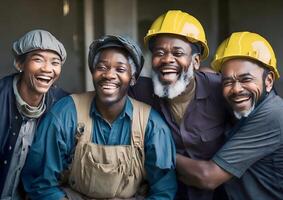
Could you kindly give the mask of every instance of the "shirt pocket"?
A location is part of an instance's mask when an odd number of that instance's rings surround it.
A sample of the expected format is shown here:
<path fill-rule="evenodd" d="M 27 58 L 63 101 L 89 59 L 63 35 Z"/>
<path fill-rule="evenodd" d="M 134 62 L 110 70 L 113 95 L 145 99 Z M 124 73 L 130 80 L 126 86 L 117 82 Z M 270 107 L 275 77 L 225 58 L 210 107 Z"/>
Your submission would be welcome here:
<path fill-rule="evenodd" d="M 89 159 L 87 164 L 86 169 L 91 171 L 91 174 L 89 182 L 90 183 L 89 187 L 88 196 L 98 198 L 113 198 L 117 192 L 119 186 L 122 180 L 124 172 L 123 168 L 125 168 L 126 167 L 121 164 L 119 165 L 115 165 L 111 163 L 99 163 L 93 160 L 91 155 L 88 156 Z"/>
<path fill-rule="evenodd" d="M 210 159 L 223 144 L 225 139 L 225 128 L 221 125 L 222 126 L 217 126 L 213 128 L 202 130 L 194 131 L 194 135 L 192 132 L 188 133 L 187 133 L 189 137 L 188 138 L 184 143 L 186 143 L 186 149 L 189 154 L 190 155 L 194 158 L 201 159 L 206 159 L 204 160 Z"/>
<path fill-rule="evenodd" d="M 218 126 L 204 130 L 203 129 L 200 133 L 200 138 L 202 141 L 203 142 L 210 142 L 214 140 L 216 140 L 221 136 L 225 137 L 224 136 L 225 131 L 225 127 L 221 125 Z"/>

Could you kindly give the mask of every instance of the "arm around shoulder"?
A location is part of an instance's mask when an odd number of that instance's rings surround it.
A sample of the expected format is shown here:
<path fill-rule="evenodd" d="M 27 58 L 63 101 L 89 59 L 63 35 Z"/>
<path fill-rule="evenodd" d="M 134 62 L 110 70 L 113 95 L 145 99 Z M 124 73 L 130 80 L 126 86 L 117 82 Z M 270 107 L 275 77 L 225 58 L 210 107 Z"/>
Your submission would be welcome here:
<path fill-rule="evenodd" d="M 207 161 L 201 160 L 194 160 L 184 156 L 177 154 L 176 159 L 177 176 L 179 180 L 188 185 L 194 186 L 203 189 L 213 190 L 223 183 L 227 181 L 232 178 L 232 175 L 221 168 L 213 161 L 211 160 Z"/>

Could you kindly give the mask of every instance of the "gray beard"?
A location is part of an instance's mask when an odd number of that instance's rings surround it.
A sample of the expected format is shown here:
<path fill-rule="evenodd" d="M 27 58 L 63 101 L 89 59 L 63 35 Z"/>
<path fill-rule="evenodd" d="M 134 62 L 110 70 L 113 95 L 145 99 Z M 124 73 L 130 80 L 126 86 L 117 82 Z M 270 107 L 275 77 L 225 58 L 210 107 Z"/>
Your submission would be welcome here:
<path fill-rule="evenodd" d="M 248 110 L 247 110 L 240 112 L 233 111 L 234 115 L 237 119 L 241 119 L 243 117 L 248 117 L 251 112 L 255 109 L 255 101 L 253 101 L 252 107 Z"/>
<path fill-rule="evenodd" d="M 159 80 L 158 75 L 153 69 L 152 72 L 152 79 L 154 88 L 154 92 L 157 96 L 161 97 L 165 97 L 171 99 L 172 99 L 178 96 L 183 92 L 184 92 L 187 86 L 193 78 L 194 76 L 194 69 L 192 61 L 190 65 L 188 68 L 187 72 L 182 72 L 180 76 L 176 82 L 172 84 L 168 85 L 163 85 Z"/>

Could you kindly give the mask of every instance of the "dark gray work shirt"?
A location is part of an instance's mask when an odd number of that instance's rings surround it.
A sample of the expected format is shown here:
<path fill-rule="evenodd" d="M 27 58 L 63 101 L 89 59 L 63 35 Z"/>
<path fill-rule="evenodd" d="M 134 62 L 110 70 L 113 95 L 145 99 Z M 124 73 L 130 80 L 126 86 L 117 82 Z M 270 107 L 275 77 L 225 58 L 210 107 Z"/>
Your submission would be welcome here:
<path fill-rule="evenodd" d="M 283 100 L 272 91 L 247 118 L 240 120 L 236 127 L 231 130 L 231 135 L 225 144 L 217 153 L 213 158 L 213 161 L 222 168 L 233 175 L 234 177 L 225 184 L 226 190 L 230 199 L 237 200 L 283 200 Z"/>

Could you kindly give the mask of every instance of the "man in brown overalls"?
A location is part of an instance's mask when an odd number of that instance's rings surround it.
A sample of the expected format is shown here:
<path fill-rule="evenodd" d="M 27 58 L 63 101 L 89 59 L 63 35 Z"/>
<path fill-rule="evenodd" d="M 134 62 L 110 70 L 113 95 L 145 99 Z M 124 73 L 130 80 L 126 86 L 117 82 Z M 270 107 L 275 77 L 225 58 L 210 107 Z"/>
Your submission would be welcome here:
<path fill-rule="evenodd" d="M 143 65 L 143 57 L 141 51 L 137 45 L 129 39 L 121 36 L 105 36 L 91 44 L 89 54 L 89 67 L 92 75 L 95 92 L 72 95 L 65 98 L 53 107 L 49 114 L 40 125 L 34 144 L 31 148 L 26 167 L 23 174 L 24 185 L 31 199 L 120 199 L 173 199 L 176 193 L 175 158 L 175 149 L 170 130 L 159 114 L 148 105 L 129 98 L 127 94 L 129 87 L 135 84 Z M 61 185 L 59 176 L 64 171 L 69 171 L 68 185 Z"/>

